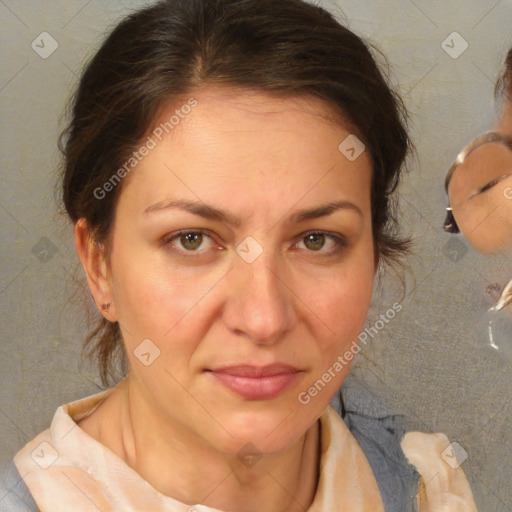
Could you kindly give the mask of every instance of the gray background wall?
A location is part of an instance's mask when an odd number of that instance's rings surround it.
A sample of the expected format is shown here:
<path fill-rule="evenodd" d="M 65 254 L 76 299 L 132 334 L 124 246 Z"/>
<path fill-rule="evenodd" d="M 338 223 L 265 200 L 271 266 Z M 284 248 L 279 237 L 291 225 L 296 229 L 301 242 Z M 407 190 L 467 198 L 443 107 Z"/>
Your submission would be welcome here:
<path fill-rule="evenodd" d="M 359 356 L 357 371 L 371 384 L 376 385 L 398 411 L 406 412 L 415 426 L 425 431 L 442 431 L 466 449 L 469 458 L 464 462 L 480 512 L 512 511 L 512 340 L 498 353 L 486 347 L 483 315 L 493 302 L 485 287 L 495 283 L 503 286 L 512 275 L 512 262 L 496 257 L 481 257 L 461 239 L 442 232 L 446 200 L 443 189 L 444 174 L 461 147 L 480 132 L 490 129 L 494 123 L 493 84 L 512 40 L 512 2 L 508 0 L 366 0 L 334 0 L 322 3 L 339 16 L 345 16 L 351 29 L 380 46 L 393 68 L 392 81 L 400 91 L 411 114 L 411 134 L 418 150 L 402 189 L 401 218 L 404 231 L 415 238 L 415 254 L 409 260 L 415 276 L 408 275 L 402 312 L 377 335 Z M 58 159 L 56 140 L 64 124 L 61 114 L 82 65 L 102 39 L 104 32 L 121 17 L 144 2 L 81 0 L 52 1 L 2 0 L 0 4 L 2 62 L 0 80 L 2 183 L 0 190 L 0 220 L 2 247 L 0 266 L 0 303 L 3 338 L 0 343 L 0 460 L 5 464 L 23 444 L 48 425 L 58 405 L 98 391 L 99 380 L 94 369 L 79 363 L 81 343 L 86 333 L 83 302 L 72 278 L 78 265 L 73 248 L 71 227 L 57 215 L 53 190 Z M 372 325 L 393 302 L 403 300 L 398 279 L 389 273 L 377 287 L 367 325 Z M 469 43 L 464 54 L 452 59 L 440 45 L 455 30 Z M 59 44 L 55 51 L 44 60 L 30 45 L 45 31 Z M 39 52 L 49 51 L 51 42 L 48 38 Z"/>

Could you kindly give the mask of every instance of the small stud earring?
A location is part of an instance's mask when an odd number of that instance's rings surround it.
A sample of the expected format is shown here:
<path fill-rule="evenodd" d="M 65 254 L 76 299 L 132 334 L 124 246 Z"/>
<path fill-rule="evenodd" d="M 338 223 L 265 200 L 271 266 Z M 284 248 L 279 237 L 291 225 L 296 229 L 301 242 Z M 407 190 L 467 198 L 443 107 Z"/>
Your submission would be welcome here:
<path fill-rule="evenodd" d="M 102 307 L 103 311 L 108 311 L 110 307 L 111 304 L 109 303 L 105 303 L 107 304 L 102 304 Z"/>

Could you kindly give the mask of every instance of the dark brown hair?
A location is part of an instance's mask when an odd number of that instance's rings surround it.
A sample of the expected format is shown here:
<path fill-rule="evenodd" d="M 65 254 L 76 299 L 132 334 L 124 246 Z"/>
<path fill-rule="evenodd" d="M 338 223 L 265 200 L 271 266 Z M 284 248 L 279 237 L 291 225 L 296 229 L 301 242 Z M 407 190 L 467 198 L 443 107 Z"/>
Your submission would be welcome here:
<path fill-rule="evenodd" d="M 498 80 L 495 87 L 495 95 L 498 97 L 504 97 L 508 99 L 508 101 L 512 101 L 512 46 L 508 52 L 504 64 L 503 71 Z"/>
<path fill-rule="evenodd" d="M 95 240 L 104 246 L 107 262 L 109 254 L 109 238 L 122 183 L 100 200 L 94 194 L 130 156 L 152 125 L 161 106 L 209 84 L 249 89 L 283 97 L 313 96 L 322 100 L 334 108 L 368 148 L 373 162 L 373 176 L 371 194 L 373 235 L 379 262 L 399 263 L 399 257 L 407 251 L 408 241 L 397 236 L 394 192 L 399 182 L 402 167 L 410 146 L 403 103 L 388 85 L 372 54 L 374 50 L 322 8 L 299 0 L 164 0 L 128 16 L 113 30 L 84 70 L 72 103 L 71 122 L 61 141 L 64 160 L 62 187 L 64 206 L 73 223 L 84 217 Z M 113 375 L 114 361 L 118 356 L 125 362 L 119 325 L 101 318 L 84 343 L 91 355 L 97 356 L 103 382 Z"/>

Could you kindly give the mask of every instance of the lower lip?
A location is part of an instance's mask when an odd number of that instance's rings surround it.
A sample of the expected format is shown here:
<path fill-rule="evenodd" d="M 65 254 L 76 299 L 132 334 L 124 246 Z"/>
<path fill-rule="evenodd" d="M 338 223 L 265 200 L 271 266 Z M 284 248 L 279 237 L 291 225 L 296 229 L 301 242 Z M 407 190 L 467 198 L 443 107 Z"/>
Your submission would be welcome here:
<path fill-rule="evenodd" d="M 272 399 L 280 394 L 293 383 L 298 376 L 300 372 L 286 373 L 261 377 L 247 377 L 229 374 L 224 372 L 210 372 L 223 384 L 232 391 L 245 398 L 251 400 L 259 400 Z"/>

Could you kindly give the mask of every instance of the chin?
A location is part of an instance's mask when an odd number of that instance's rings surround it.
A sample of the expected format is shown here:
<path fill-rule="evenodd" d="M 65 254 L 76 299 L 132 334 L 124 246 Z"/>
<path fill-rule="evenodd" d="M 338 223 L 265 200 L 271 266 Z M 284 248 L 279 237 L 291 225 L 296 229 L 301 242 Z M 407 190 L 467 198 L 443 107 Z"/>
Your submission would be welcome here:
<path fill-rule="evenodd" d="M 249 444 L 262 453 L 273 454 L 278 453 L 288 448 L 300 439 L 321 414 L 312 408 L 307 408 L 298 403 L 265 410 L 264 404 L 251 411 L 247 410 L 237 412 L 230 417 L 226 415 L 225 420 L 220 422 L 226 430 L 221 430 L 222 436 L 223 451 L 237 455 L 244 446 L 247 450 Z"/>
<path fill-rule="evenodd" d="M 467 239 L 471 246 L 478 252 L 484 255 L 491 255 L 506 251 L 502 242 L 498 240 L 486 240 L 479 238 L 471 237 Z"/>

